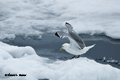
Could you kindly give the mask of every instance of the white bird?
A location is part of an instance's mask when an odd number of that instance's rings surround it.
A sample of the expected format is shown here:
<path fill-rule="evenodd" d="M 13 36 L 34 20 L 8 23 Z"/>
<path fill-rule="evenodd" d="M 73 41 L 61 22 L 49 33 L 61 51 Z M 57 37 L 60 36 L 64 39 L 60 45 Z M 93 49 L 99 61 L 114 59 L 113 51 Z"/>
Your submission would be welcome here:
<path fill-rule="evenodd" d="M 80 57 L 80 55 L 84 54 L 90 49 L 95 46 L 95 44 L 90 46 L 87 46 L 86 48 L 85 44 L 78 34 L 76 34 L 76 33 L 73 29 L 73 28 L 70 24 L 66 22 L 65 25 L 67 27 L 69 34 L 66 33 L 62 31 L 58 31 L 54 34 L 57 36 L 61 38 L 65 38 L 66 37 L 70 40 L 70 44 L 68 43 L 64 43 L 61 48 L 60 50 L 64 49 L 65 51 L 73 55 L 76 55 L 71 58 L 73 58 L 77 56 Z"/>

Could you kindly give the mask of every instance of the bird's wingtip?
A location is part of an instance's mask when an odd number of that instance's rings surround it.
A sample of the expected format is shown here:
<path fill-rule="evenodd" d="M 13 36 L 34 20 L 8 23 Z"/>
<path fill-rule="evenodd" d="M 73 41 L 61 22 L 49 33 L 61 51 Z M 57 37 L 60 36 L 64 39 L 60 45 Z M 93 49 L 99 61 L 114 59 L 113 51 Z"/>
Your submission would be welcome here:
<path fill-rule="evenodd" d="M 70 23 L 66 22 L 65 25 L 70 25 Z"/>
<path fill-rule="evenodd" d="M 67 22 L 65 23 L 66 27 L 73 28 L 70 23 Z"/>
<path fill-rule="evenodd" d="M 58 37 L 60 37 L 56 31 L 55 35 Z"/>

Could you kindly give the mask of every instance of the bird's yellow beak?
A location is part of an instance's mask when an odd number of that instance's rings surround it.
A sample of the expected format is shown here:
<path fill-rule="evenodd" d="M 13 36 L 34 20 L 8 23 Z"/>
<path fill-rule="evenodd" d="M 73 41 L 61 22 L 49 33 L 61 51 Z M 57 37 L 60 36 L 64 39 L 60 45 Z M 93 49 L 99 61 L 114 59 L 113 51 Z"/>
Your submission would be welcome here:
<path fill-rule="evenodd" d="M 61 51 L 63 48 L 60 48 Z"/>

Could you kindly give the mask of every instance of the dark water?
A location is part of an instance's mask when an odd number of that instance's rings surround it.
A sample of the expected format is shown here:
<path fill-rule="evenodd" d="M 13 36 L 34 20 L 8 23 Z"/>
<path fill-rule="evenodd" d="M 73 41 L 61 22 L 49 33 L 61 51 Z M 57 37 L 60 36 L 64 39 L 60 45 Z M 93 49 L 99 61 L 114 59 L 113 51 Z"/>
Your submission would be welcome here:
<path fill-rule="evenodd" d="M 38 39 L 35 37 L 27 38 L 21 37 L 23 36 L 18 36 L 13 40 L 3 40 L 3 42 L 14 45 L 21 46 L 31 46 L 35 49 L 37 54 L 40 56 L 49 58 L 53 60 L 59 59 L 64 60 L 70 59 L 73 55 L 70 54 L 64 51 L 65 50 L 60 51 L 61 45 L 64 43 L 69 43 L 69 40 L 67 39 L 61 39 L 57 37 L 53 34 L 44 34 L 42 37 L 42 39 Z M 84 35 L 80 35 L 83 39 L 85 42 L 86 46 L 90 46 L 91 45 L 96 44 L 95 47 L 94 47 L 87 52 L 86 54 L 80 56 L 82 57 L 82 56 L 94 59 L 101 60 L 104 57 L 114 59 L 120 61 L 120 40 L 118 40 L 112 39 L 106 36 L 102 35 L 93 35 L 95 36 L 86 35 L 82 34 Z M 98 61 L 100 62 L 102 61 Z"/>

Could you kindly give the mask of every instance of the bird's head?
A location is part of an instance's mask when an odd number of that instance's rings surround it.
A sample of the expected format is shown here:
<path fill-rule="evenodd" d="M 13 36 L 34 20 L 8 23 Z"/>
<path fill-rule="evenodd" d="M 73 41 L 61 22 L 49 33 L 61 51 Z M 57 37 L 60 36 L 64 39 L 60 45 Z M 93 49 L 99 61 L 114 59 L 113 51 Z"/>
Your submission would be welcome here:
<path fill-rule="evenodd" d="M 65 51 L 69 46 L 69 44 L 67 43 L 65 43 L 61 46 L 60 50 L 64 49 Z"/>

